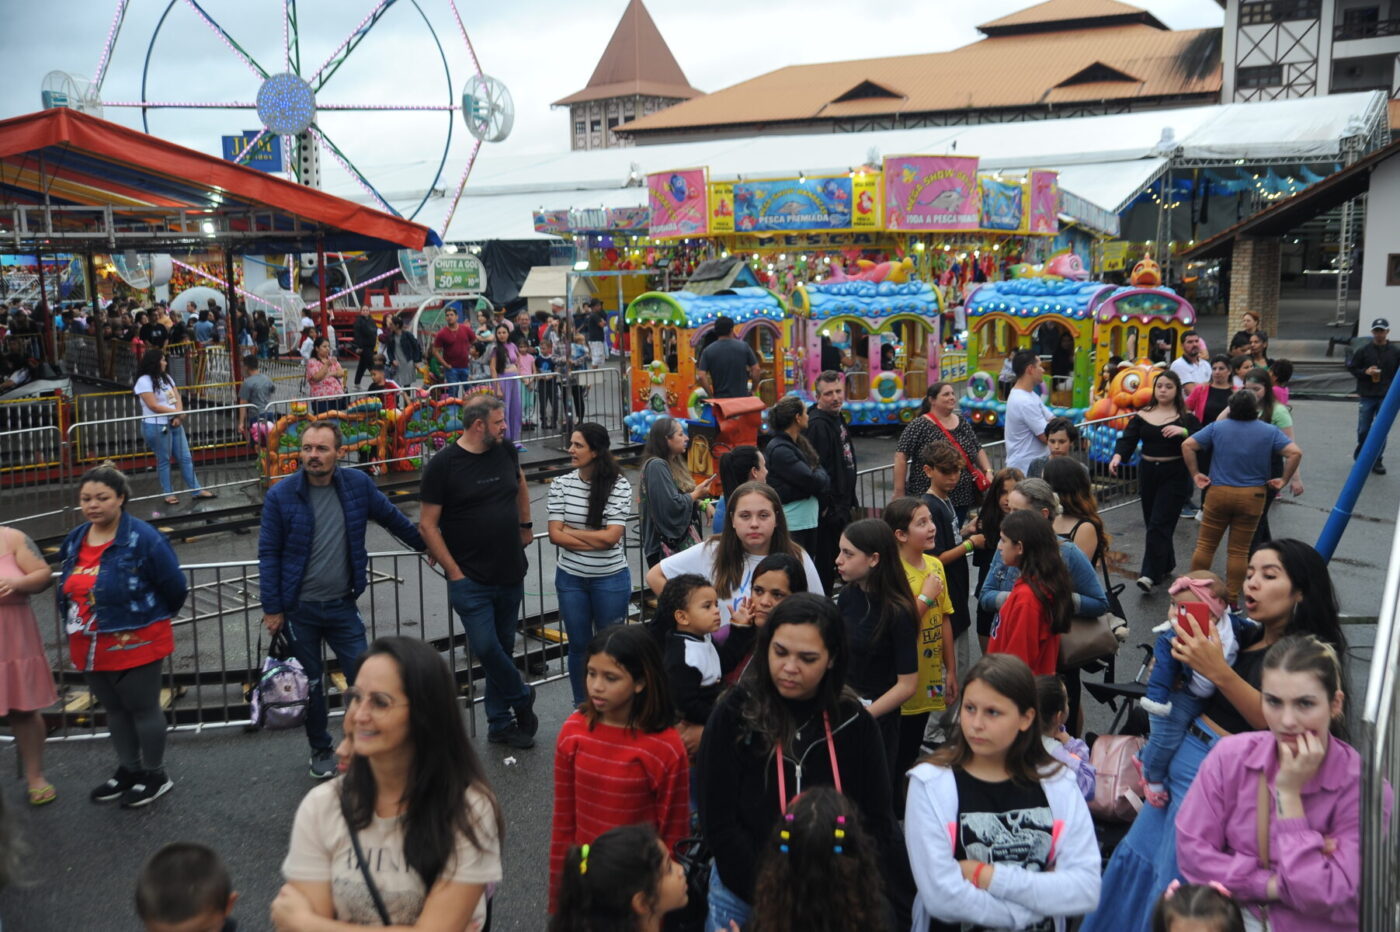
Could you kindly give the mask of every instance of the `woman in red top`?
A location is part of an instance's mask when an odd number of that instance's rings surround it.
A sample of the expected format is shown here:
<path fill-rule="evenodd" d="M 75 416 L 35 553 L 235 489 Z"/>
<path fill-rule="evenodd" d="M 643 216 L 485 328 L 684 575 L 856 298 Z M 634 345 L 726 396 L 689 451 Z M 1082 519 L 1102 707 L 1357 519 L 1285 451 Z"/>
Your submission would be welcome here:
<path fill-rule="evenodd" d="M 125 475 L 106 463 L 85 473 L 80 484 L 80 507 L 87 522 L 72 530 L 60 549 L 61 569 L 57 597 L 59 615 L 65 622 L 73 664 L 84 673 L 91 692 L 104 709 L 120 766 L 112 777 L 91 792 L 93 802 L 121 801 L 122 807 L 133 808 L 149 804 L 174 786 L 162 767 L 167 724 L 159 702 L 162 660 L 173 652 L 171 618 L 184 603 L 188 587 L 173 550 L 160 532 L 123 511 L 129 492 Z"/>
<path fill-rule="evenodd" d="M 1020 575 L 994 621 L 986 652 L 1014 654 L 1024 660 L 1036 675 L 1052 675 L 1056 673 L 1060 635 L 1068 631 L 1073 612 L 1073 589 L 1068 571 L 1060 554 L 1058 542 L 1050 522 L 1032 511 L 1016 511 L 1006 516 L 1001 525 L 999 551 L 1006 566 L 1019 568 Z"/>
<path fill-rule="evenodd" d="M 570 846 L 590 843 L 609 829 L 642 822 L 655 827 L 668 851 L 687 834 L 689 823 L 689 765 L 685 747 L 673 725 L 675 716 L 663 671 L 661 653 L 652 636 L 640 626 L 613 625 L 596 634 L 586 649 L 587 700 L 564 722 L 557 739 L 555 757 L 555 795 L 550 860 L 550 913 L 555 912 L 560 874 Z"/>

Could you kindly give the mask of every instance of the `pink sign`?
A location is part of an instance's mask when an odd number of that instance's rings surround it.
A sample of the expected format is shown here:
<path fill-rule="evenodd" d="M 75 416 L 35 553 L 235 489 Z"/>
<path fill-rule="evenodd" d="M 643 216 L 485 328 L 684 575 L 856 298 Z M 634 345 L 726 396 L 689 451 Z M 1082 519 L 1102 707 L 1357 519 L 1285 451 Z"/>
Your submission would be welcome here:
<path fill-rule="evenodd" d="M 554 234 L 569 232 L 569 214 L 568 210 L 533 211 L 533 224 L 536 232 Z"/>
<path fill-rule="evenodd" d="M 1031 208 L 1029 212 L 1029 233 L 1053 234 L 1058 232 L 1059 192 L 1057 180 L 1058 176 L 1056 171 L 1035 170 L 1030 173 Z"/>
<path fill-rule="evenodd" d="M 978 230 L 980 201 L 977 179 L 979 159 L 973 156 L 895 156 L 884 159 L 884 179 L 886 195 L 886 227 L 891 230 L 928 231 Z"/>
<path fill-rule="evenodd" d="M 703 168 L 656 173 L 647 175 L 649 211 L 649 232 L 652 237 L 675 237 L 704 236 L 707 231 L 708 203 L 707 198 L 707 171 Z"/>

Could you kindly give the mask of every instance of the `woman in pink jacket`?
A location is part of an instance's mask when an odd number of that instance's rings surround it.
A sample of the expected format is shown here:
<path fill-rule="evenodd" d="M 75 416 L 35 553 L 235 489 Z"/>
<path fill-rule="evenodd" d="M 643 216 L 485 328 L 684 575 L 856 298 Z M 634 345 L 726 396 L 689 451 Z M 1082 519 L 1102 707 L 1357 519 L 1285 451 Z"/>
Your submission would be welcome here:
<path fill-rule="evenodd" d="M 1355 929 L 1359 927 L 1360 837 L 1360 756 L 1335 734 L 1342 729 L 1343 696 L 1340 665 L 1334 648 L 1310 635 L 1292 635 L 1275 642 L 1263 660 L 1261 694 L 1267 730 L 1228 736 L 1213 745 L 1180 809 L 1176 823 L 1178 865 L 1189 883 L 1221 882 L 1259 926 L 1277 932 Z"/>

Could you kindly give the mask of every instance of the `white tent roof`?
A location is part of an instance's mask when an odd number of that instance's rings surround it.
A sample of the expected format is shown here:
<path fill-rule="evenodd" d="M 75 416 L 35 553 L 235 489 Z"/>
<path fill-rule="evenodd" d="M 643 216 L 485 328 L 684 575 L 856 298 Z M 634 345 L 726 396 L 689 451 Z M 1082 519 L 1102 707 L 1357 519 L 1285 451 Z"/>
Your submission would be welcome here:
<path fill-rule="evenodd" d="M 1164 169 L 1166 156 L 1223 162 L 1289 158 L 1302 162 L 1339 161 L 1344 137 L 1371 132 L 1386 119 L 1385 95 L 1377 91 L 1264 102 L 1229 104 L 1070 119 L 818 135 L 778 135 L 587 151 L 511 152 L 510 143 L 483 149 L 449 229 L 440 231 L 445 242 L 554 238 L 534 232 L 531 212 L 537 209 L 640 206 L 646 203 L 644 180 L 646 173 L 707 165 L 713 178 L 815 175 L 843 172 L 886 155 L 959 153 L 980 156 L 983 169 L 1020 173 L 1029 168 L 1059 169 L 1061 188 L 1110 213 L 1117 213 Z M 364 167 L 394 205 L 405 212 L 417 206 L 423 192 L 394 191 L 396 181 L 423 177 L 423 162 Z M 449 192 L 431 199 L 416 219 L 437 228 L 447 212 Z M 357 188 L 333 192 L 361 202 L 370 198 Z"/>

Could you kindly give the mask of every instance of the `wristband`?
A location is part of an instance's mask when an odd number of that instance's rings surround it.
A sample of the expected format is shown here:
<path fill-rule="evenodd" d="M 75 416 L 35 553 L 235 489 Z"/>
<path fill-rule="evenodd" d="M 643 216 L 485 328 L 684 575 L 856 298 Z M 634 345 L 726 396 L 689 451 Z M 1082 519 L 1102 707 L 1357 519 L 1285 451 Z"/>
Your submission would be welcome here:
<path fill-rule="evenodd" d="M 919 601 L 929 608 L 933 608 L 935 604 L 933 600 L 921 592 L 916 597 L 918 601 Z"/>
<path fill-rule="evenodd" d="M 518 526 L 522 529 L 529 529 L 533 527 L 533 522 L 531 521 L 529 522 L 520 522 Z"/>
<path fill-rule="evenodd" d="M 979 862 L 974 869 L 972 881 L 975 887 L 981 890 L 980 880 L 980 876 L 984 868 L 987 866 L 985 862 Z"/>
<path fill-rule="evenodd" d="M 964 546 L 966 553 L 971 554 L 975 548 L 973 542 L 969 540 L 964 541 Z"/>

